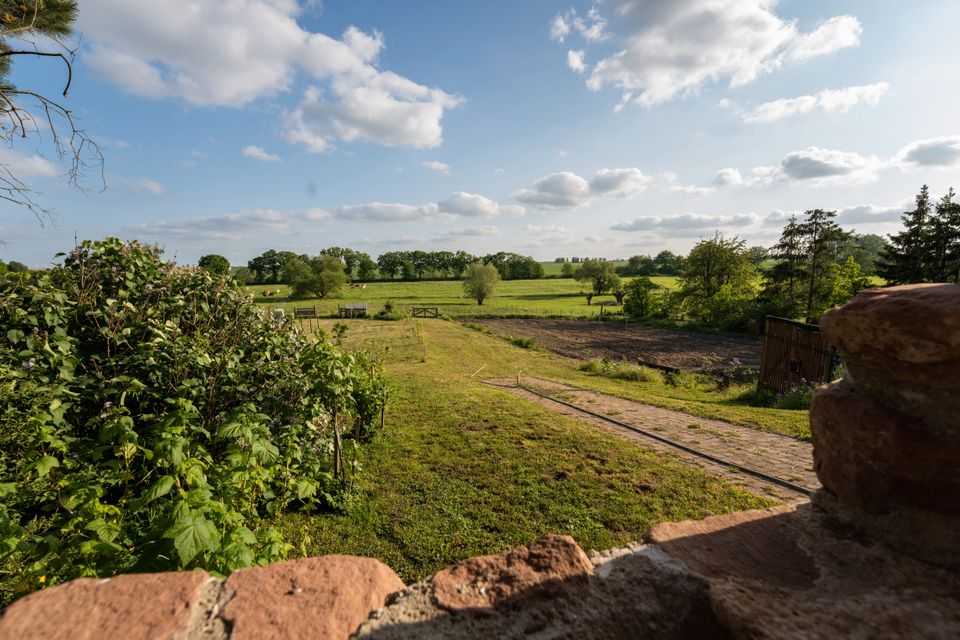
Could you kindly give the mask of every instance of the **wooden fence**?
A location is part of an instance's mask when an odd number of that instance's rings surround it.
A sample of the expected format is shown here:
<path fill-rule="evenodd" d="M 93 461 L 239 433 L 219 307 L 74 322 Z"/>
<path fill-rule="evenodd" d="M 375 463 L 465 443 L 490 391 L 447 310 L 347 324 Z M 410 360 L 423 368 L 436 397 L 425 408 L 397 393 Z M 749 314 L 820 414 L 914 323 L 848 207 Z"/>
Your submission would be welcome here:
<path fill-rule="evenodd" d="M 412 316 L 415 317 L 428 318 L 426 317 L 439 318 L 440 316 L 439 307 L 412 307 Z"/>
<path fill-rule="evenodd" d="M 804 384 L 817 384 L 830 381 L 835 363 L 836 351 L 826 343 L 817 325 L 813 325 L 771 316 L 767 316 L 765 326 L 759 385 L 779 393 Z"/>

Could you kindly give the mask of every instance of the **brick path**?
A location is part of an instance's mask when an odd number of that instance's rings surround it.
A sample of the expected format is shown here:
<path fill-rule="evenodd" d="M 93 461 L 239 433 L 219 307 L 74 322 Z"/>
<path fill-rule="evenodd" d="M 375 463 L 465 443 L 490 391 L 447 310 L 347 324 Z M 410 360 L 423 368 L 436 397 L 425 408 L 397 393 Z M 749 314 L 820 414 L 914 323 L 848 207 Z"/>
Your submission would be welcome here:
<path fill-rule="evenodd" d="M 812 490 L 821 486 L 813 470 L 812 445 L 789 437 L 720 421 L 707 419 L 538 378 L 523 377 L 523 385 L 572 404 L 626 423 L 722 459 L 742 465 Z M 753 492 L 791 503 L 807 500 L 806 496 L 732 468 L 720 465 L 680 450 L 614 424 L 585 414 L 513 386 L 509 392 L 549 407 L 560 413 L 597 426 L 650 449 L 676 456 Z M 516 385 L 515 380 L 490 380 L 493 384 Z"/>

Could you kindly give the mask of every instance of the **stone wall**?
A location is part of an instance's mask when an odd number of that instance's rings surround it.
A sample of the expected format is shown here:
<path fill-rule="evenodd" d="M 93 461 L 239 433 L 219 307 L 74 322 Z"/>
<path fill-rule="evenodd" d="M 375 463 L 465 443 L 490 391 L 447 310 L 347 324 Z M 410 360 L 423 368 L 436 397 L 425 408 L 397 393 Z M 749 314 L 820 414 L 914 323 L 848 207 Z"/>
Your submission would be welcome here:
<path fill-rule="evenodd" d="M 387 566 L 373 559 L 338 556 L 305 559 L 237 571 L 224 581 L 200 572 L 121 576 L 106 580 L 82 579 L 22 598 L 0 617 L 0 638 L 378 638 L 834 638 L 960 638 L 960 286 L 920 285 L 868 291 L 823 317 L 822 329 L 839 349 L 847 370 L 844 380 L 817 391 L 811 411 L 815 466 L 823 487 L 812 503 L 655 526 L 641 543 L 586 556 L 569 536 L 550 536 L 504 554 L 468 559 L 407 588 Z"/>

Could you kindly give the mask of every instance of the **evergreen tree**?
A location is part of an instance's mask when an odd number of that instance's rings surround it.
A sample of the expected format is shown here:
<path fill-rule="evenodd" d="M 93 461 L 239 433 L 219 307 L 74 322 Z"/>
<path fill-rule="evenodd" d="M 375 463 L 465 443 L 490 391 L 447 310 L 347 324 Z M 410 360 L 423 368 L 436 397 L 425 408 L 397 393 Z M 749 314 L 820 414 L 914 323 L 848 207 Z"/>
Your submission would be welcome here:
<path fill-rule="evenodd" d="M 951 187 L 936 205 L 935 214 L 931 216 L 925 240 L 925 251 L 926 261 L 923 272 L 925 280 L 935 282 L 957 281 L 960 265 L 960 203 L 954 202 L 955 192 Z"/>
<path fill-rule="evenodd" d="M 846 244 L 850 238 L 850 234 L 844 231 L 832 220 L 836 215 L 836 211 L 825 211 L 820 209 L 806 211 L 807 220 L 799 226 L 805 240 L 807 257 L 805 278 L 806 300 L 805 314 L 808 322 L 815 322 L 818 318 L 814 311 L 823 306 L 824 302 L 830 299 L 832 290 L 831 277 L 831 268 L 838 262 Z"/>
<path fill-rule="evenodd" d="M 765 288 L 765 296 L 774 302 L 774 308 L 777 313 L 790 318 L 797 317 L 800 309 L 800 300 L 799 289 L 805 277 L 807 258 L 803 232 L 795 217 L 791 216 L 781 235 L 780 241 L 771 249 L 770 257 L 776 262 L 769 273 Z"/>
<path fill-rule="evenodd" d="M 890 243 L 881 253 L 881 259 L 878 270 L 879 275 L 892 284 L 915 283 L 924 281 L 925 270 L 924 265 L 930 221 L 930 202 L 928 186 L 924 184 L 915 199 L 916 205 L 913 211 L 905 212 L 901 218 L 905 229 L 898 234 L 889 236 Z"/>

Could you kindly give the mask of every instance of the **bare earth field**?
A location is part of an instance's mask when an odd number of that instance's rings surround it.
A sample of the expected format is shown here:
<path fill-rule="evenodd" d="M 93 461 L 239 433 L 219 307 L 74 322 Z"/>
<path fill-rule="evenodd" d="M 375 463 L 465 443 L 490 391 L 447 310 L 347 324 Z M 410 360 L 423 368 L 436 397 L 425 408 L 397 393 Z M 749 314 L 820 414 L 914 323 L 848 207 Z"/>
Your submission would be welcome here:
<path fill-rule="evenodd" d="M 470 322 L 484 327 L 497 334 L 531 338 L 539 345 L 563 356 L 585 360 L 601 358 L 658 364 L 683 369 L 697 369 L 709 363 L 724 364 L 737 357 L 745 366 L 759 368 L 762 345 L 761 341 L 756 339 L 701 334 L 677 330 L 636 325 L 579 321 L 542 319 L 475 319 Z"/>

